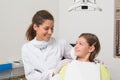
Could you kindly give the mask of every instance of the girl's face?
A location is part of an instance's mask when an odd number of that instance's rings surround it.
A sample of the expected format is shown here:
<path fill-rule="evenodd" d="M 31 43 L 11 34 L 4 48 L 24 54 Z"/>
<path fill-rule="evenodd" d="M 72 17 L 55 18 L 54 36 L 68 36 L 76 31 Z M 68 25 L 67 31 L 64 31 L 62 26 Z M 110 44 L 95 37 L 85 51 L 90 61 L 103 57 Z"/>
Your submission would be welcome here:
<path fill-rule="evenodd" d="M 93 51 L 93 48 L 89 46 L 89 45 L 84 37 L 80 37 L 79 39 L 78 37 L 76 44 L 74 48 L 75 50 L 75 54 L 78 58 L 79 59 L 84 59 L 82 60 L 86 59 L 84 60 L 89 60 L 90 53 Z"/>
<path fill-rule="evenodd" d="M 54 27 L 54 21 L 52 20 L 45 20 L 42 24 L 38 26 L 37 25 L 33 25 L 35 26 L 33 27 L 36 32 L 36 39 L 40 41 L 45 40 L 43 41 L 48 41 L 51 37 L 53 33 Z"/>

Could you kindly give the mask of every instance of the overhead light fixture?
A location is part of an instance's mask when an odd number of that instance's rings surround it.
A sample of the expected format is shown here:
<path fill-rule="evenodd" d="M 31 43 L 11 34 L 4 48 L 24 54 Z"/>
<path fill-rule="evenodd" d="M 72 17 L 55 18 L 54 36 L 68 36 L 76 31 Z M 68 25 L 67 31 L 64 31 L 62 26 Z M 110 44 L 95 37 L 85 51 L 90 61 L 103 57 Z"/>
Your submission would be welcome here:
<path fill-rule="evenodd" d="M 97 6 L 96 1 L 97 0 L 91 0 L 93 1 L 89 0 L 74 0 L 74 4 L 68 9 L 69 12 L 72 11 L 87 10 L 94 11 L 99 10 L 97 11 L 102 11 L 102 9 L 101 8 Z"/>

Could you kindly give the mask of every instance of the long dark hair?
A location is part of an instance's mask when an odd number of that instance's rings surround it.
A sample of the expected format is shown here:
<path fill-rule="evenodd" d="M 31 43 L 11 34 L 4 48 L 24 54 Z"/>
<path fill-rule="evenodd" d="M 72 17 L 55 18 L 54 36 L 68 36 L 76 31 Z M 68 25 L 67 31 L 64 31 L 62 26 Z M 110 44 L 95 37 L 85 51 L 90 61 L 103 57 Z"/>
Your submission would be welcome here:
<path fill-rule="evenodd" d="M 37 11 L 35 15 L 33 16 L 31 25 L 29 27 L 26 32 L 26 37 L 29 42 L 30 40 L 34 39 L 35 35 L 36 37 L 36 32 L 33 28 L 33 25 L 36 24 L 38 26 L 42 24 L 45 20 L 53 20 L 54 22 L 54 19 L 51 13 L 46 10 L 39 10 L 41 11 Z"/>

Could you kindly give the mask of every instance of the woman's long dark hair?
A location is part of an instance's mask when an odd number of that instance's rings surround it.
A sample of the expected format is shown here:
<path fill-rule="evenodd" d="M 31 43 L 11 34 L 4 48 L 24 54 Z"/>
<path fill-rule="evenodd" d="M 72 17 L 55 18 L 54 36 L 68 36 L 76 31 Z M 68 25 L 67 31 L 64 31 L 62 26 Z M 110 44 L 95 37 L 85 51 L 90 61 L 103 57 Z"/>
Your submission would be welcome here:
<path fill-rule="evenodd" d="M 36 37 L 36 32 L 33 28 L 33 25 L 36 24 L 38 26 L 42 24 L 45 20 L 53 20 L 54 22 L 54 19 L 51 13 L 50 13 L 46 10 L 41 10 L 37 12 L 35 12 L 37 13 L 33 16 L 31 25 L 29 27 L 26 32 L 26 37 L 29 42 L 30 40 L 34 39 L 35 35 Z"/>

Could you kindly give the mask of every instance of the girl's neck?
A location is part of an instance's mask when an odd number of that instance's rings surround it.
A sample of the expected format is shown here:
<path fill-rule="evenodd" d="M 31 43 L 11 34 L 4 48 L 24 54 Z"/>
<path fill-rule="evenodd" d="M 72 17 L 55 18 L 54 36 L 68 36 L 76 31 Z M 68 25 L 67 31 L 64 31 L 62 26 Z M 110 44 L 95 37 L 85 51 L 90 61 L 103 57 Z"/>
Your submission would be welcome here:
<path fill-rule="evenodd" d="M 88 58 L 87 59 L 85 58 L 77 58 L 78 61 L 85 62 L 90 62 Z"/>

